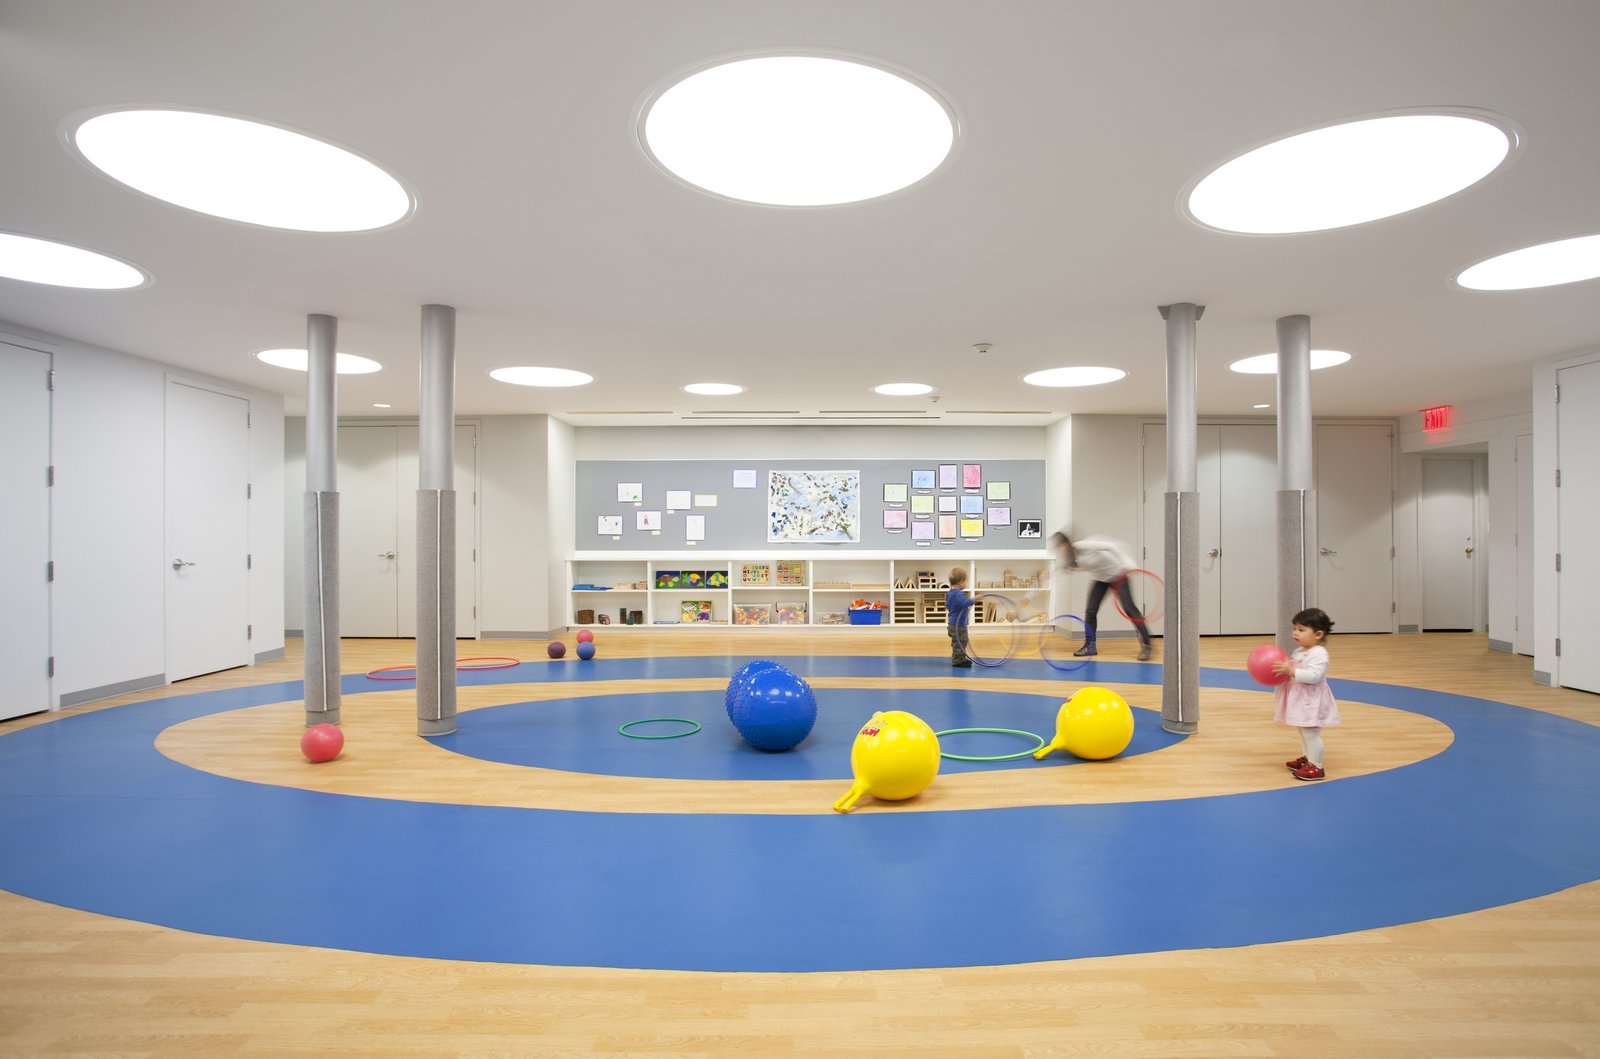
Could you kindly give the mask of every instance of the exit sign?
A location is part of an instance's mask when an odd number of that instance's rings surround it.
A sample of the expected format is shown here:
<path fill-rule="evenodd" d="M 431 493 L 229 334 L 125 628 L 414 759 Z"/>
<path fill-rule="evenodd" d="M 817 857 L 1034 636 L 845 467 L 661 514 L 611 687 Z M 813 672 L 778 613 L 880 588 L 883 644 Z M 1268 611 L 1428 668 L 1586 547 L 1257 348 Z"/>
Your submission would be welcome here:
<path fill-rule="evenodd" d="M 1443 430 L 1450 426 L 1453 407 L 1448 405 L 1429 408 L 1422 410 L 1423 430 L 1427 432 Z"/>

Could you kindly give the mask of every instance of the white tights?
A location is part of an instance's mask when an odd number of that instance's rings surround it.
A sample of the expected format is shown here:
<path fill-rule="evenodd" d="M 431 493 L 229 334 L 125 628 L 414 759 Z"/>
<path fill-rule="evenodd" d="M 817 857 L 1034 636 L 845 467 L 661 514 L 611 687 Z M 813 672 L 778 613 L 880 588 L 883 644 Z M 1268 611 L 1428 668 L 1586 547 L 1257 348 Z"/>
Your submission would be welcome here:
<path fill-rule="evenodd" d="M 1299 729 L 1302 742 L 1304 755 L 1311 763 L 1319 768 L 1323 767 L 1324 746 L 1319 727 L 1303 727 Z"/>

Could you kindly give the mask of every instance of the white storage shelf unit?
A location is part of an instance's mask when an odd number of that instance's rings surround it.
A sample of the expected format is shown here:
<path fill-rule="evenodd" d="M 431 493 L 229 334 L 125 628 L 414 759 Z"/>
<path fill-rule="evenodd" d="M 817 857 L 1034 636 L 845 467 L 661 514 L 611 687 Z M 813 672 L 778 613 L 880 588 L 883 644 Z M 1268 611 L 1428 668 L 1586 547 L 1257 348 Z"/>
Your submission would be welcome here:
<path fill-rule="evenodd" d="M 1050 558 L 1040 551 L 943 554 L 766 552 L 758 553 L 577 553 L 568 563 L 569 625 L 592 628 L 604 614 L 611 628 L 623 623 L 621 615 L 639 613 L 642 625 L 657 627 L 849 627 L 849 604 L 859 599 L 882 604 L 882 625 L 936 627 L 945 624 L 944 602 L 949 571 L 957 565 L 968 571 L 968 590 L 1001 595 L 1020 604 L 1017 613 L 996 605 L 975 607 L 973 620 L 1041 623 L 1058 612 L 1053 597 L 1054 580 Z M 727 575 L 725 584 L 719 579 L 689 587 L 675 587 L 686 572 Z M 685 602 L 709 617 L 685 621 Z"/>

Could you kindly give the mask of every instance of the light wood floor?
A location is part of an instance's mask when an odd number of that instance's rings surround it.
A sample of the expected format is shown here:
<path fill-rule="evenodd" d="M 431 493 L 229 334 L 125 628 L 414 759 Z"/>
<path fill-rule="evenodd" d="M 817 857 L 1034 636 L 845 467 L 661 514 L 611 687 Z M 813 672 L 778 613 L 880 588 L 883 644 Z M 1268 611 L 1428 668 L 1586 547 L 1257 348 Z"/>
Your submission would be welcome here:
<path fill-rule="evenodd" d="M 985 968 L 813 974 L 719 974 L 509 966 L 383 957 L 202 936 L 69 910 L 0 892 L 0 1055 L 342 1054 L 596 1056 L 1166 1056 L 1600 1056 L 1600 882 L 1534 900 L 1442 920 L 1285 944 Z M 1532 685 L 1530 659 L 1489 652 L 1482 635 L 1336 636 L 1332 675 L 1477 695 L 1596 723 L 1600 697 Z M 944 636 L 877 631 L 752 634 L 698 630 L 605 634 L 605 655 L 946 652 Z M 1259 718 L 1250 692 L 1204 713 L 1202 735 L 1178 748 L 1215 768 L 1186 769 L 1181 796 L 1232 792 L 1255 760 L 1278 761 L 1298 751 L 1292 733 Z M 1439 734 L 1369 706 L 1329 735 L 1329 752 L 1371 770 L 1426 756 Z M 165 753 L 227 775 L 254 766 L 237 744 L 294 719 L 292 710 L 264 706 L 236 719 L 163 735 Z M 370 715 L 372 751 L 352 738 L 351 766 L 368 759 L 367 782 L 393 783 L 400 798 L 415 777 L 383 775 L 392 755 L 415 754 L 416 744 L 383 732 L 409 716 L 403 692 L 383 694 L 396 702 L 347 710 Z M 171 693 L 261 683 L 299 676 L 297 655 L 81 709 L 98 709 Z M 410 642 L 346 641 L 346 672 L 408 661 Z M 574 792 L 545 786 L 523 801 L 510 801 L 499 778 L 461 799 L 538 805 Z M 1205 640 L 1203 665 L 1239 668 L 1251 641 Z M 463 653 L 543 657 L 542 643 L 484 642 L 463 644 Z M 247 778 L 274 783 L 303 782 L 292 759 Z M 798 804 L 827 791 L 799 787 L 781 796 Z M 1132 643 L 1109 643 L 1106 657 L 1132 659 Z M 53 718 L 31 718 L 0 725 L 0 736 Z M 1373 738 L 1405 742 L 1401 751 L 1361 746 Z M 953 794 L 989 798 L 996 792 L 976 786 Z"/>

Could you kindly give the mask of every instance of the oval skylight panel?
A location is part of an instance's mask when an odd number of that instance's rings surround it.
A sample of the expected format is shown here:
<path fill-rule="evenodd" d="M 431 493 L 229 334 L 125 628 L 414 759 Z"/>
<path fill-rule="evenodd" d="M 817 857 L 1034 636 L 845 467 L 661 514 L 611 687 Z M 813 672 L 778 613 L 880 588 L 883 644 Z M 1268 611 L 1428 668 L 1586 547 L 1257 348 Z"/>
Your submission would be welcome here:
<path fill-rule="evenodd" d="M 0 233 L 0 277 L 56 286 L 100 290 L 118 290 L 142 286 L 148 277 L 134 266 L 97 252 L 49 240 L 13 233 Z"/>
<path fill-rule="evenodd" d="M 745 392 L 745 387 L 736 384 L 716 382 L 698 382 L 684 385 L 681 389 L 691 394 L 706 396 L 730 396 Z"/>
<path fill-rule="evenodd" d="M 318 232 L 353 232 L 384 227 L 404 219 L 412 209 L 412 197 L 394 176 L 375 164 L 340 147 L 278 127 L 223 115 L 183 110 L 119 110 L 91 117 L 76 128 L 72 140 L 86 160 L 119 182 L 162 201 L 205 214 L 267 227 Z"/>
<path fill-rule="evenodd" d="M 494 369 L 489 372 L 490 377 L 502 383 L 522 386 L 539 387 L 568 387 L 585 385 L 593 382 L 593 376 L 576 370 L 544 366 L 512 366 Z"/>
<path fill-rule="evenodd" d="M 1126 377 L 1126 372 L 1120 369 L 1101 366 L 1070 366 L 1037 371 L 1021 377 L 1025 384 L 1042 387 L 1078 387 L 1108 384 Z"/>
<path fill-rule="evenodd" d="M 1244 374 L 1276 374 L 1278 365 L 1278 353 L 1268 353 L 1245 358 L 1231 363 L 1229 367 L 1231 371 Z M 1351 360 L 1351 355 L 1345 351 L 1314 349 L 1309 353 L 1310 370 L 1319 370 L 1343 364 Z"/>
<path fill-rule="evenodd" d="M 928 384 L 913 382 L 894 382 L 877 385 L 873 388 L 875 393 L 887 396 L 916 396 L 928 394 L 933 392 L 934 387 Z"/>
<path fill-rule="evenodd" d="M 842 59 L 793 55 L 740 59 L 697 72 L 667 89 L 647 108 L 641 128 L 642 140 L 659 165 L 687 183 L 729 198 L 765 205 L 818 206 L 857 202 L 891 193 L 922 180 L 944 161 L 954 144 L 955 126 L 949 110 L 927 90 L 885 69 Z"/>
<path fill-rule="evenodd" d="M 1394 115 L 1348 122 L 1287 137 L 1241 155 L 1213 170 L 1195 185 L 1185 204 L 1189 215 L 1203 225 L 1230 232 L 1249 234 L 1282 234 L 1328 230 L 1394 216 L 1446 198 L 1483 179 L 1505 161 L 1515 143 L 1513 134 L 1488 120 L 1456 113 Z"/>
<path fill-rule="evenodd" d="M 270 349 L 257 352 L 255 356 L 264 363 L 277 367 L 304 372 L 308 371 L 309 355 L 306 349 Z M 335 355 L 335 374 L 348 375 L 374 373 L 383 370 L 380 363 L 365 357 L 340 352 Z"/>
<path fill-rule="evenodd" d="M 1464 287 L 1480 290 L 1519 290 L 1561 285 L 1600 277 L 1600 233 L 1541 244 L 1496 256 L 1471 267 L 1459 275 L 1456 282 Z"/>

